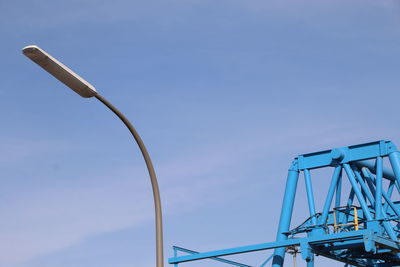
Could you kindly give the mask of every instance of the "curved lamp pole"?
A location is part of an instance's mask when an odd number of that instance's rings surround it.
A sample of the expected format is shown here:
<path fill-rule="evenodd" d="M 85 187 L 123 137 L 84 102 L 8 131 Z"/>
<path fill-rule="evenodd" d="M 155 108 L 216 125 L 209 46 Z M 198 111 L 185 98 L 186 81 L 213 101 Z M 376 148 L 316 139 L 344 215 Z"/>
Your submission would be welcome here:
<path fill-rule="evenodd" d="M 152 186 L 155 209 L 156 231 L 156 267 L 163 267 L 163 235 L 161 202 L 159 189 L 156 174 L 149 154 L 141 138 L 135 129 L 126 117 L 116 108 L 96 91 L 96 89 L 89 83 L 70 69 L 54 58 L 37 46 L 31 45 L 22 49 L 24 55 L 25 55 L 49 73 L 81 96 L 85 98 L 95 97 L 112 111 L 126 126 L 128 128 L 140 149 L 146 164 L 149 174 Z"/>

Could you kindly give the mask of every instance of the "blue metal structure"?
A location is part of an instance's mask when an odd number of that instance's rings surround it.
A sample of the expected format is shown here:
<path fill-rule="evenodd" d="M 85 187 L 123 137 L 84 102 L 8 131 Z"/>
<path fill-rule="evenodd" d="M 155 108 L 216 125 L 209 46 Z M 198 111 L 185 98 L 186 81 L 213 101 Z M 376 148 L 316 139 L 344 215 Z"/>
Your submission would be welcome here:
<path fill-rule="evenodd" d="M 307 263 L 307 267 L 314 267 L 314 258 L 317 254 L 343 263 L 347 266 L 400 266 L 400 244 L 397 240 L 400 236 L 400 201 L 393 200 L 400 192 L 400 153 L 391 141 L 377 141 L 369 143 L 338 148 L 312 153 L 300 155 L 294 159 L 289 169 L 277 235 L 275 242 L 265 243 L 201 253 L 195 251 L 174 247 L 174 256 L 168 261 L 176 267 L 180 264 L 196 260 L 209 259 L 219 261 L 230 265 L 246 267 L 253 266 L 220 258 L 225 256 L 264 250 L 274 249 L 273 255 L 259 265 L 263 267 L 272 262 L 272 267 L 283 267 L 285 255 L 291 249 L 299 249 L 302 257 Z M 331 180 L 322 210 L 317 213 L 312 186 L 312 173 L 314 169 L 326 168 L 332 170 Z M 308 203 L 309 217 L 299 226 L 291 228 L 291 222 L 298 181 L 301 173 L 304 178 Z M 350 188 L 344 188 L 346 177 Z M 344 189 L 348 189 L 348 195 L 344 196 Z M 178 256 L 178 251 L 186 254 Z M 384 190 L 383 185 L 388 185 Z"/>

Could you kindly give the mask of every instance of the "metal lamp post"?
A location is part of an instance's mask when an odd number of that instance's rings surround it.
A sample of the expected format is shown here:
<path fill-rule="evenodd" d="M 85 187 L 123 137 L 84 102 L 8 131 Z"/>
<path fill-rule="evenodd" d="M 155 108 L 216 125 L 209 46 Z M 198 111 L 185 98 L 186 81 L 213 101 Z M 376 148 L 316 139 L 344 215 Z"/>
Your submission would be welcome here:
<path fill-rule="evenodd" d="M 95 97 L 112 111 L 125 125 L 128 128 L 140 149 L 146 164 L 149 174 L 152 186 L 155 209 L 156 233 L 156 267 L 163 267 L 163 234 L 161 202 L 158 184 L 156 174 L 149 154 L 141 138 L 133 126 L 125 116 L 116 108 L 96 91 L 95 87 L 57 60 L 36 45 L 30 45 L 22 49 L 24 55 L 25 55 L 53 76 L 77 93 L 81 96 L 86 98 Z"/>

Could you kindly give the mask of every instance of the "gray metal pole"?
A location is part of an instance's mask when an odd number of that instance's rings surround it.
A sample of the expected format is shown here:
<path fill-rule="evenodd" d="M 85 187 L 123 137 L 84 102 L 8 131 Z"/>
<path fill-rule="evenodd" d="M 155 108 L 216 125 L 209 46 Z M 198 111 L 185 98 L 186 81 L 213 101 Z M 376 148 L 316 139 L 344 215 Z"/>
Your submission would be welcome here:
<path fill-rule="evenodd" d="M 143 155 L 150 177 L 153 192 L 155 207 L 156 229 L 156 267 L 163 267 L 163 244 L 162 219 L 161 200 L 156 176 L 152 162 L 148 152 L 141 138 L 135 129 L 126 117 L 122 113 L 103 97 L 99 95 L 95 87 L 81 77 L 73 71 L 36 45 L 30 45 L 23 48 L 23 53 L 42 68 L 67 86 L 81 96 L 86 98 L 95 97 L 110 109 L 113 113 L 119 117 L 129 130 L 137 143 Z"/>
<path fill-rule="evenodd" d="M 149 174 L 151 182 L 153 193 L 155 209 L 156 233 L 156 267 L 164 267 L 163 256 L 163 235 L 162 214 L 161 201 L 159 189 L 156 174 L 149 154 L 141 138 L 138 133 L 133 126 L 125 116 L 115 107 L 103 97 L 97 93 L 94 97 L 95 97 L 112 111 L 125 125 L 128 128 L 140 149 L 146 164 Z"/>

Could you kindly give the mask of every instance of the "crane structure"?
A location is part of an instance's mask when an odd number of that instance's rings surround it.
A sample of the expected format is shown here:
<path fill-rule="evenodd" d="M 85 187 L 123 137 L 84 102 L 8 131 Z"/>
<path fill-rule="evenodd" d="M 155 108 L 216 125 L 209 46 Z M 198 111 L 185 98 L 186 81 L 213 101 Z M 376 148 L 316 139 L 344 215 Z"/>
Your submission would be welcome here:
<path fill-rule="evenodd" d="M 376 141 L 368 143 L 326 150 L 318 152 L 299 155 L 293 161 L 289 169 L 277 233 L 276 242 L 271 242 L 199 253 L 199 252 L 178 247 L 173 247 L 175 256 L 169 259 L 169 263 L 176 267 L 180 264 L 192 261 L 208 259 L 222 262 L 231 265 L 245 267 L 255 266 L 226 259 L 223 256 L 267 250 L 274 250 L 273 254 L 257 266 L 263 267 L 270 263 L 274 267 L 283 267 L 286 253 L 295 254 L 299 252 L 308 267 L 314 266 L 314 257 L 320 255 L 344 263 L 344 266 L 371 266 L 375 267 L 394 266 L 400 266 L 400 244 L 398 240 L 400 236 L 400 201 L 393 200 L 400 194 L 400 153 L 392 141 Z M 292 228 L 291 221 L 299 177 L 304 177 L 308 205 L 309 215 L 302 224 Z M 328 169 L 322 173 L 331 172 L 330 183 L 321 211 L 317 211 L 312 184 L 314 170 L 323 168 Z"/>

